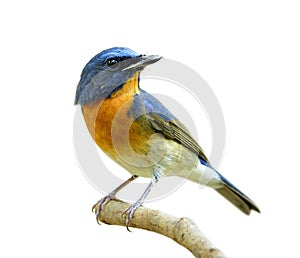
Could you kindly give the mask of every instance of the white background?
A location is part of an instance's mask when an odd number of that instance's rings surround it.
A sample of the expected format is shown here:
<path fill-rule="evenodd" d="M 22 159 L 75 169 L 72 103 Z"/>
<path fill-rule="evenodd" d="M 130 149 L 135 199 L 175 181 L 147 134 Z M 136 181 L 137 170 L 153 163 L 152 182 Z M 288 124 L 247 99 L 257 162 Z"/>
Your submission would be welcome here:
<path fill-rule="evenodd" d="M 299 212 L 299 105 L 300 70 L 299 1 L 186 1 L 178 3 L 174 1 L 32 1 L 2 1 L 0 5 L 1 46 L 0 50 L 1 80 L 1 133 L 0 137 L 1 159 L 1 172 L 0 187 L 1 209 L 0 232 L 1 240 L 0 257 L 9 257 L 191 257 L 190 253 L 172 241 L 161 236 L 135 229 L 130 234 L 122 227 L 102 225 L 98 227 L 90 207 L 102 196 L 86 181 L 79 168 L 73 151 L 72 130 L 75 107 L 73 103 L 75 91 L 82 68 L 89 59 L 101 50 L 114 46 L 127 46 L 140 53 L 159 54 L 186 64 L 200 73 L 213 89 L 221 104 L 226 122 L 226 150 L 219 170 L 254 200 L 263 213 L 246 216 L 210 189 L 201 189 L 195 184 L 189 182 L 165 199 L 147 204 L 147 206 L 178 216 L 191 217 L 212 242 L 230 257 L 294 257 L 298 254 Z"/>

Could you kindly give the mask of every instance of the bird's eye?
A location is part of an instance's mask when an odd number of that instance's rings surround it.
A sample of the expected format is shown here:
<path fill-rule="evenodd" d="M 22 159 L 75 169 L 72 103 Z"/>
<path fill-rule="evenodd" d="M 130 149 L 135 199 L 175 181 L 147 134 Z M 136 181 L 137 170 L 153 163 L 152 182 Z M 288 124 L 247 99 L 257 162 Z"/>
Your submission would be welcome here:
<path fill-rule="evenodd" d="M 111 58 L 112 59 L 108 59 L 106 62 L 107 65 L 110 66 L 117 64 L 119 61 L 119 60 L 115 58 Z"/>

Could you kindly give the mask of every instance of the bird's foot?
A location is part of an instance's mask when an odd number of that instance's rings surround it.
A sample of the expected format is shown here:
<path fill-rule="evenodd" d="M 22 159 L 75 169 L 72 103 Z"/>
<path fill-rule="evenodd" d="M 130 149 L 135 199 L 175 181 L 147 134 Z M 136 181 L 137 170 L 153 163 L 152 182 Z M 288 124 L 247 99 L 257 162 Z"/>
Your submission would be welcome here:
<path fill-rule="evenodd" d="M 126 213 L 126 227 L 129 232 L 131 232 L 129 228 L 129 226 L 130 222 L 133 217 L 134 213 L 138 207 L 142 206 L 142 202 L 138 201 L 137 202 L 131 205 L 122 212 L 122 215 L 125 215 Z"/>
<path fill-rule="evenodd" d="M 101 199 L 92 207 L 92 211 L 94 212 L 96 216 L 96 220 L 99 225 L 100 223 L 100 214 L 101 210 L 103 210 L 105 205 L 111 200 L 115 199 L 115 193 L 111 193 Z"/>

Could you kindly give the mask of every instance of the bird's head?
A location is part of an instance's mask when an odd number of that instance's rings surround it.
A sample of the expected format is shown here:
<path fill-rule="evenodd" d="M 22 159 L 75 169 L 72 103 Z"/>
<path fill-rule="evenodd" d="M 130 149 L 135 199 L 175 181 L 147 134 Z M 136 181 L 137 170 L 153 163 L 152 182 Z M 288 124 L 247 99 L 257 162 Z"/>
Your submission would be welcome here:
<path fill-rule="evenodd" d="M 80 80 L 77 88 L 75 100 L 75 104 L 84 105 L 88 103 L 92 103 L 100 99 L 103 99 L 108 97 L 117 89 L 127 82 L 136 72 L 140 72 L 148 65 L 160 60 L 162 56 L 150 55 L 148 56 L 144 55 L 140 55 L 128 48 L 120 47 L 114 47 L 101 52 L 95 56 L 87 63 L 82 72 Z"/>

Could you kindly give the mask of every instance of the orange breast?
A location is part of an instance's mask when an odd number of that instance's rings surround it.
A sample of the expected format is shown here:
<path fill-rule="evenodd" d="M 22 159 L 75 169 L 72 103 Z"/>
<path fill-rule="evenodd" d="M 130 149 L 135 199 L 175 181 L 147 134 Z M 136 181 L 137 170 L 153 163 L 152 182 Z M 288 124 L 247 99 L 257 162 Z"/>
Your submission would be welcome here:
<path fill-rule="evenodd" d="M 150 135 L 144 130 L 145 127 L 139 121 L 135 121 L 132 112 L 130 112 L 134 99 L 134 95 L 139 92 L 138 85 L 138 76 L 136 80 L 132 80 L 128 82 L 118 91 L 112 96 L 104 100 L 100 100 L 95 103 L 86 105 L 82 107 L 83 114 L 89 131 L 91 135 L 99 147 L 108 155 L 115 160 L 119 157 L 125 155 L 129 157 L 135 154 L 143 155 L 147 155 L 149 149 L 149 145 L 148 143 Z"/>

